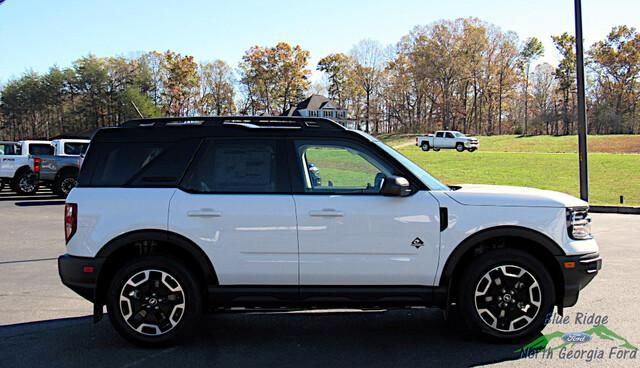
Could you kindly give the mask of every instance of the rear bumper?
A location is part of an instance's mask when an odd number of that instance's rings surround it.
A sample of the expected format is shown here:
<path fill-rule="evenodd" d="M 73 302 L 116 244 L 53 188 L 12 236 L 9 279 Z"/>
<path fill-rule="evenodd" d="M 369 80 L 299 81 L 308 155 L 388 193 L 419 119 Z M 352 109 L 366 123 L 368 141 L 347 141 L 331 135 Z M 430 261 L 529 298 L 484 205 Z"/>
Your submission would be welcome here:
<path fill-rule="evenodd" d="M 571 307 L 577 303 L 580 290 L 590 283 L 602 267 L 602 259 L 598 253 L 590 253 L 585 255 L 569 256 L 560 256 L 556 257 L 561 267 L 564 283 L 564 294 L 563 299 L 559 304 L 564 307 Z"/>
<path fill-rule="evenodd" d="M 60 277 L 63 284 L 84 298 L 92 302 L 95 302 L 95 293 L 97 281 L 97 276 L 104 260 L 100 258 L 79 257 L 66 254 L 58 257 L 58 268 Z"/>

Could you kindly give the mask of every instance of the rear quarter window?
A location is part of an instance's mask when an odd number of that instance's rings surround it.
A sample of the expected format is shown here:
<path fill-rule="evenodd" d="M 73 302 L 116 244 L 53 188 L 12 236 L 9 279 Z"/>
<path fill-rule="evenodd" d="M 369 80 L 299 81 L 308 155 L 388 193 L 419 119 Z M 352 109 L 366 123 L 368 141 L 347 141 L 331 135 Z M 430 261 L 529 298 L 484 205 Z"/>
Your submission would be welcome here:
<path fill-rule="evenodd" d="M 91 145 L 78 179 L 78 186 L 105 187 L 123 186 L 132 187 L 168 187 L 177 185 L 199 144 L 199 140 L 191 140 L 176 142 L 128 142 L 124 143 L 100 142 Z"/>

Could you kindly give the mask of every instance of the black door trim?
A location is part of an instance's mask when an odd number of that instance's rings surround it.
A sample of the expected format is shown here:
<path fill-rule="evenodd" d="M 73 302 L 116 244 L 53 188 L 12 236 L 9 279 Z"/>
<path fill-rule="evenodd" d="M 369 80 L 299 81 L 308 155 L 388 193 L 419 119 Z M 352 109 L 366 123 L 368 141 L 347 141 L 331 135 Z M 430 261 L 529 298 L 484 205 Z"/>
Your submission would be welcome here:
<path fill-rule="evenodd" d="M 343 307 L 401 307 L 424 306 L 441 306 L 446 296 L 446 288 L 427 286 L 327 286 L 321 285 L 317 286 L 273 285 L 266 286 L 254 285 L 234 285 L 232 286 L 212 286 L 208 288 L 209 304 L 213 307 L 223 308 L 234 307 L 259 308 L 274 307 L 328 308 Z"/>

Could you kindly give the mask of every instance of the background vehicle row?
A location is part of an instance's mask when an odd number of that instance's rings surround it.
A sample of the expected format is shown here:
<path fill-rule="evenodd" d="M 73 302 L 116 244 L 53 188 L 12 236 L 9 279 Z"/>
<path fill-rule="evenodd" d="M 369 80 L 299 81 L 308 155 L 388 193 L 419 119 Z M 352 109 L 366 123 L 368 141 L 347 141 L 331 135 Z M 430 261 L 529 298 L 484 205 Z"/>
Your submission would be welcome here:
<path fill-rule="evenodd" d="M 7 185 L 18 194 L 25 195 L 36 193 L 39 185 L 49 186 L 56 195 L 66 197 L 70 191 L 76 184 L 78 172 L 82 162 L 82 156 L 86 151 L 89 141 L 76 139 L 61 139 L 52 141 L 42 141 L 28 140 L 15 142 L 5 141 L 0 143 L 0 179 L 2 187 Z"/>

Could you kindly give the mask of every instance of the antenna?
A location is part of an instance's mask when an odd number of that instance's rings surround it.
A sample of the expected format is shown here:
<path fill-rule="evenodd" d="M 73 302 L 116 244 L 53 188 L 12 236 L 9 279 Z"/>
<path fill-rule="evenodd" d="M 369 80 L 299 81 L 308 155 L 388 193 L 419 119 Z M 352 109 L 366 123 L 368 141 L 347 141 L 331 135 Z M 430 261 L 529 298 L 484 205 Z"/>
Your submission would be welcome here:
<path fill-rule="evenodd" d="M 144 117 L 136 105 L 131 99 L 130 101 L 136 111 L 140 117 L 144 119 Z"/>

